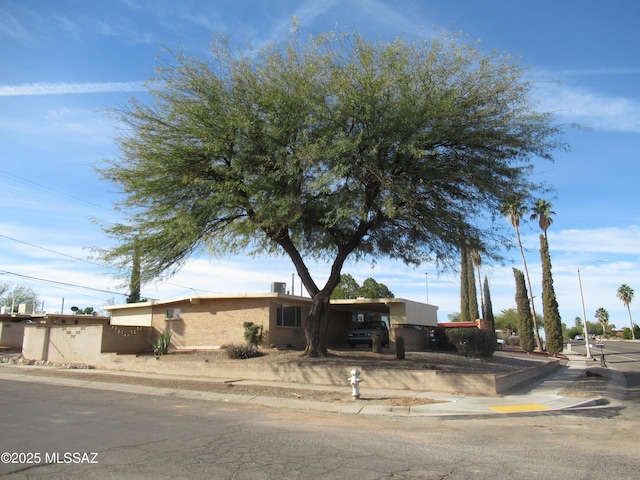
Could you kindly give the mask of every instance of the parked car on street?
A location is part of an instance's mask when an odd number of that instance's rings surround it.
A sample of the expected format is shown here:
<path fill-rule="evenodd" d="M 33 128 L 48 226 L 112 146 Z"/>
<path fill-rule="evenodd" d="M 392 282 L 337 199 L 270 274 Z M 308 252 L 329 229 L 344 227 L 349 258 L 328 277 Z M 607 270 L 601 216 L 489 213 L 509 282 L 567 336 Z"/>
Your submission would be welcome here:
<path fill-rule="evenodd" d="M 366 344 L 371 347 L 373 344 L 373 338 L 375 335 L 379 335 L 383 346 L 389 346 L 389 332 L 386 323 L 383 321 L 366 321 L 359 324 L 352 330 L 347 333 L 347 341 L 352 348 L 359 344 Z"/>

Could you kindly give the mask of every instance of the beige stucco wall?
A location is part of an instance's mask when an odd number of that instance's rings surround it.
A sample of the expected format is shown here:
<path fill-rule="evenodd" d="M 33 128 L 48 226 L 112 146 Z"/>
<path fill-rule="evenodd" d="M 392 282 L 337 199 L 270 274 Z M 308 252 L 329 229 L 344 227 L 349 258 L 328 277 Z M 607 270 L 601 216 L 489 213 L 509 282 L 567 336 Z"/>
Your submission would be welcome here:
<path fill-rule="evenodd" d="M 149 306 L 118 310 L 113 312 L 110 323 L 111 325 L 122 326 L 143 326 L 148 327 L 152 326 L 152 318 L 153 308 L 150 304 Z"/>
<path fill-rule="evenodd" d="M 408 300 L 403 300 L 402 303 L 389 302 L 389 307 L 391 324 L 405 324 L 436 327 L 438 323 L 437 316 L 438 307 Z"/>
<path fill-rule="evenodd" d="M 11 322 L 0 322 L 0 346 L 15 348 L 20 348 L 22 347 L 25 323 Z"/>
<path fill-rule="evenodd" d="M 134 327 L 110 325 L 105 325 L 102 331 L 101 353 L 113 352 L 123 354 L 129 354 L 153 351 L 150 341 L 153 337 L 153 329 L 150 327 Z"/>
<path fill-rule="evenodd" d="M 48 361 L 56 363 L 99 363 L 103 325 L 26 325 L 22 352 L 25 359 Z"/>
<path fill-rule="evenodd" d="M 26 324 L 24 331 L 24 340 L 22 346 L 22 353 L 25 359 L 47 361 L 57 363 L 84 363 L 92 365 L 101 365 L 103 352 L 113 352 L 125 354 L 137 353 L 150 350 L 150 345 L 147 340 L 151 335 L 151 329 L 147 327 L 114 327 L 102 324 L 90 325 L 56 325 Z"/>

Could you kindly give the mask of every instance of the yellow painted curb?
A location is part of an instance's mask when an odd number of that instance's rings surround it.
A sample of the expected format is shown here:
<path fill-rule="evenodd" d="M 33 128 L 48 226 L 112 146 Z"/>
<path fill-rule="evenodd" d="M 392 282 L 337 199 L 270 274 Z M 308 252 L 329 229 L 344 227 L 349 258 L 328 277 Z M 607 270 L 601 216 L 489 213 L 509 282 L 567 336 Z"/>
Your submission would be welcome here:
<path fill-rule="evenodd" d="M 535 404 L 526 404 L 522 405 L 511 405 L 497 406 L 493 406 L 487 407 L 493 410 L 500 413 L 524 412 L 531 411 L 538 411 L 549 410 L 549 407 L 543 405 Z"/>

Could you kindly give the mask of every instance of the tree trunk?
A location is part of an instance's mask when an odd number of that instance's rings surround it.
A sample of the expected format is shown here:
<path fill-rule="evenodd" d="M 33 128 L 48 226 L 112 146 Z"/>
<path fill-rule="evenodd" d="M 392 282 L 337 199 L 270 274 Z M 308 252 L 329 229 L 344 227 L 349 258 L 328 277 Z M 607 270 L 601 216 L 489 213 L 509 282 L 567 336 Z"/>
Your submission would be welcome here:
<path fill-rule="evenodd" d="M 305 333 L 307 344 L 304 352 L 311 357 L 323 357 L 327 355 L 326 336 L 329 322 L 330 310 L 329 295 L 325 294 L 321 291 L 313 297 L 311 308 L 309 313 L 305 320 Z"/>

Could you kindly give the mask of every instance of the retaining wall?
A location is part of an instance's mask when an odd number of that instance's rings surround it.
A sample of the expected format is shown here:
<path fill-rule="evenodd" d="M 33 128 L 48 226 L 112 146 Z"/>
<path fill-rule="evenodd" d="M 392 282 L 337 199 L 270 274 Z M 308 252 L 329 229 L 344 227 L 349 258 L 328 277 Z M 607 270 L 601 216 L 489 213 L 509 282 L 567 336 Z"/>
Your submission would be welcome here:
<path fill-rule="evenodd" d="M 438 371 L 430 370 L 368 369 L 357 365 L 340 367 L 323 365 L 287 364 L 274 364 L 253 362 L 241 360 L 218 360 L 214 362 L 196 361 L 185 362 L 170 360 L 166 357 L 143 356 L 139 357 L 127 355 L 110 354 L 102 356 L 100 367 L 105 369 L 155 374 L 218 378 L 228 380 L 248 380 L 327 385 L 347 385 L 350 369 L 358 368 L 364 381 L 362 388 L 426 391 L 486 396 L 498 396 L 538 377 L 546 376 L 561 366 L 557 360 L 541 361 L 539 365 L 505 375 L 483 374 L 449 374 Z"/>

